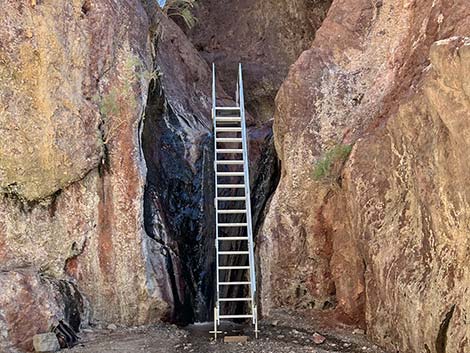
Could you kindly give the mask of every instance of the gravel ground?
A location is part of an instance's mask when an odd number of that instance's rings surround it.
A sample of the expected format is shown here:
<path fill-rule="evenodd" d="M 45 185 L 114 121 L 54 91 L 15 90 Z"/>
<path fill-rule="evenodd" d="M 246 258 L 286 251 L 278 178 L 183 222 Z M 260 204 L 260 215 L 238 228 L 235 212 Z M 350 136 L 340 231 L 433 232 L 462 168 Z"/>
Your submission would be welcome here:
<path fill-rule="evenodd" d="M 75 353 L 217 353 L 329 353 L 337 352 L 352 353 L 387 353 L 368 341 L 361 331 L 346 327 L 333 324 L 322 319 L 315 320 L 303 317 L 298 313 L 292 313 L 279 311 L 269 320 L 263 320 L 260 326 L 260 335 L 258 339 L 253 338 L 252 327 L 227 323 L 222 326 L 222 330 L 229 335 L 249 335 L 248 342 L 242 343 L 224 343 L 222 337 L 215 341 L 208 332 L 211 328 L 211 324 L 199 324 L 181 328 L 171 325 L 162 324 L 143 327 L 87 330 L 82 334 L 82 338 L 79 344 L 69 351 Z M 314 344 L 313 337 L 314 333 L 319 333 L 325 337 L 325 341 L 320 344 Z"/>

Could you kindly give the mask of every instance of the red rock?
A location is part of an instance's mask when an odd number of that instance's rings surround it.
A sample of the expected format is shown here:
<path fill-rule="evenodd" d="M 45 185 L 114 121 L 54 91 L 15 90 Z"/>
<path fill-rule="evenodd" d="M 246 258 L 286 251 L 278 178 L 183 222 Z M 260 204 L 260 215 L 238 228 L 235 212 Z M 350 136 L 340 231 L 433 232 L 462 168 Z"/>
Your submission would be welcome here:
<path fill-rule="evenodd" d="M 466 39 L 461 37 L 432 45 L 438 40 L 470 33 L 469 8 L 464 0 L 439 2 L 415 1 L 400 5 L 391 1 L 381 2 L 381 6 L 367 0 L 339 1 L 333 2 L 310 50 L 305 51 L 293 65 L 277 96 L 274 129 L 276 148 L 282 165 L 281 180 L 271 202 L 258 243 L 262 277 L 261 291 L 263 312 L 268 315 L 271 307 L 335 308 L 335 313 L 345 321 L 367 327 L 367 335 L 391 350 L 414 352 L 439 350 L 446 341 L 447 351 L 462 352 L 468 350 L 469 335 L 461 325 L 463 313 L 469 310 L 465 298 L 469 268 L 463 261 L 462 224 L 466 224 L 468 188 L 463 182 L 465 173 L 462 168 L 469 164 L 465 152 L 469 139 L 467 133 L 468 100 L 463 99 L 468 89 L 460 78 L 468 67 Z M 315 164 L 336 144 L 355 144 L 353 151 L 336 182 L 316 181 L 312 176 Z M 435 349 L 437 335 L 440 347 Z"/>
<path fill-rule="evenodd" d="M 312 2 L 307 0 L 274 1 L 260 0 L 227 1 L 211 0 L 199 0 L 194 13 L 198 20 L 194 28 L 187 33 L 189 37 L 204 58 L 210 63 L 215 62 L 218 69 L 220 81 L 226 92 L 235 94 L 234 82 L 239 61 L 243 64 L 247 108 L 259 122 L 265 122 L 273 117 L 274 99 L 280 86 L 286 75 L 291 64 L 297 59 L 301 52 L 309 47 L 317 30 L 326 14 L 331 1 L 325 0 Z"/>
<path fill-rule="evenodd" d="M 48 332 L 51 327 L 57 326 L 60 320 L 73 326 L 72 317 L 67 315 L 74 311 L 76 315 L 82 315 L 81 320 L 86 320 L 84 304 L 79 302 L 72 302 L 75 300 L 72 293 L 68 294 L 64 291 L 60 291 L 61 286 L 59 282 L 51 279 L 42 277 L 30 269 L 24 269 L 6 272 L 0 272 L 0 306 L 1 310 L 0 321 L 0 351 L 5 353 L 16 352 L 18 348 L 22 351 L 33 351 L 33 338 L 36 334 Z"/>

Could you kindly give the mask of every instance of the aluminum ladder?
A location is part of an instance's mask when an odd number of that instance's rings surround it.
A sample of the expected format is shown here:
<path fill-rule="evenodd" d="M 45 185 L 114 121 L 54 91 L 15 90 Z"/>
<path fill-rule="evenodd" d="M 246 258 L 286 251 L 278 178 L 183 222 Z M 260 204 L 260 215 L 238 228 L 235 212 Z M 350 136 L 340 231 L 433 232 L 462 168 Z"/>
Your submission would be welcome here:
<path fill-rule="evenodd" d="M 221 319 L 251 319 L 254 329 L 255 337 L 258 338 L 258 328 L 256 298 L 256 285 L 252 220 L 250 198 L 248 149 L 245 116 L 242 67 L 239 63 L 236 97 L 236 106 L 228 107 L 216 106 L 216 82 L 215 65 L 212 64 L 212 110 L 214 145 L 215 199 L 214 198 L 216 236 L 215 240 L 216 262 L 216 286 L 214 314 L 214 336 L 216 340 Z M 247 312 L 240 314 L 224 313 L 224 305 L 235 302 L 245 302 L 244 308 Z M 243 286 L 236 289 L 246 294 L 242 296 L 221 297 L 221 288 L 227 286 Z M 227 236 L 224 232 L 228 229 L 232 231 L 238 230 L 242 236 Z M 225 221 L 227 217 L 239 217 L 242 221 L 234 223 Z M 243 265 L 232 265 L 235 259 L 242 260 Z M 220 196 L 227 193 L 232 196 Z M 230 279 L 237 276 L 237 280 Z"/>

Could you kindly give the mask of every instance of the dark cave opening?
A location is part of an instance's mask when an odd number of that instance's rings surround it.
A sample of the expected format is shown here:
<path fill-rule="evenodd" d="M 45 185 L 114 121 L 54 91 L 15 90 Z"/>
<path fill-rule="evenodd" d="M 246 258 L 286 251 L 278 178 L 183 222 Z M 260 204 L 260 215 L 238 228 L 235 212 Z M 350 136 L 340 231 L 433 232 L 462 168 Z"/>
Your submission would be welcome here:
<path fill-rule="evenodd" d="M 153 80 L 150 85 L 142 134 L 142 147 L 147 167 L 147 177 L 144 195 L 144 224 L 147 235 L 155 241 L 160 249 L 156 256 L 162 256 L 168 282 L 162 287 L 171 288 L 167 296 L 172 303 L 173 312 L 168 314 L 168 321 L 184 325 L 193 322 L 211 321 L 214 299 L 215 263 L 214 242 L 215 236 L 213 150 L 212 131 L 199 127 L 197 117 L 192 120 L 178 115 L 165 98 L 165 92 L 159 80 Z M 248 131 L 256 152 L 250 156 L 250 171 L 253 218 L 255 243 L 256 235 L 262 221 L 263 211 L 279 180 L 279 162 L 275 152 L 271 126 L 260 129 L 253 128 Z M 242 308 L 239 303 L 232 303 L 227 310 L 231 313 L 238 313 Z M 188 150 L 197 148 L 197 160 L 188 159 Z M 227 215 L 227 222 L 241 222 L 240 215 Z M 233 265 L 245 265 L 247 259 L 242 256 L 233 260 Z M 229 291 L 235 291 L 237 295 L 243 294 L 243 287 L 232 286 Z M 228 236 L 240 236 L 240 229 L 228 232 Z M 227 274 L 236 277 L 241 274 Z M 188 124 L 192 129 L 185 129 Z"/>

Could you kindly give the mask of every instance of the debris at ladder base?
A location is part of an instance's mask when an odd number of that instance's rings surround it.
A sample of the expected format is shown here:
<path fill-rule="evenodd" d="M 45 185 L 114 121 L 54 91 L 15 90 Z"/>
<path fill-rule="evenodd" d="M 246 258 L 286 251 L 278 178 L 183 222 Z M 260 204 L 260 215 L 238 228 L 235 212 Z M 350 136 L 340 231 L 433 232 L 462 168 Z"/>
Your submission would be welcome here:
<path fill-rule="evenodd" d="M 35 350 L 35 352 L 56 352 L 60 350 L 60 347 L 59 342 L 55 334 L 51 332 L 48 333 L 38 334 L 33 337 L 33 346 Z"/>
<path fill-rule="evenodd" d="M 225 336 L 224 339 L 224 343 L 245 343 L 248 341 L 248 337 L 246 336 Z"/>
<path fill-rule="evenodd" d="M 313 342 L 316 344 L 323 344 L 321 343 L 325 342 L 326 338 L 322 335 L 316 332 L 313 335 Z"/>

